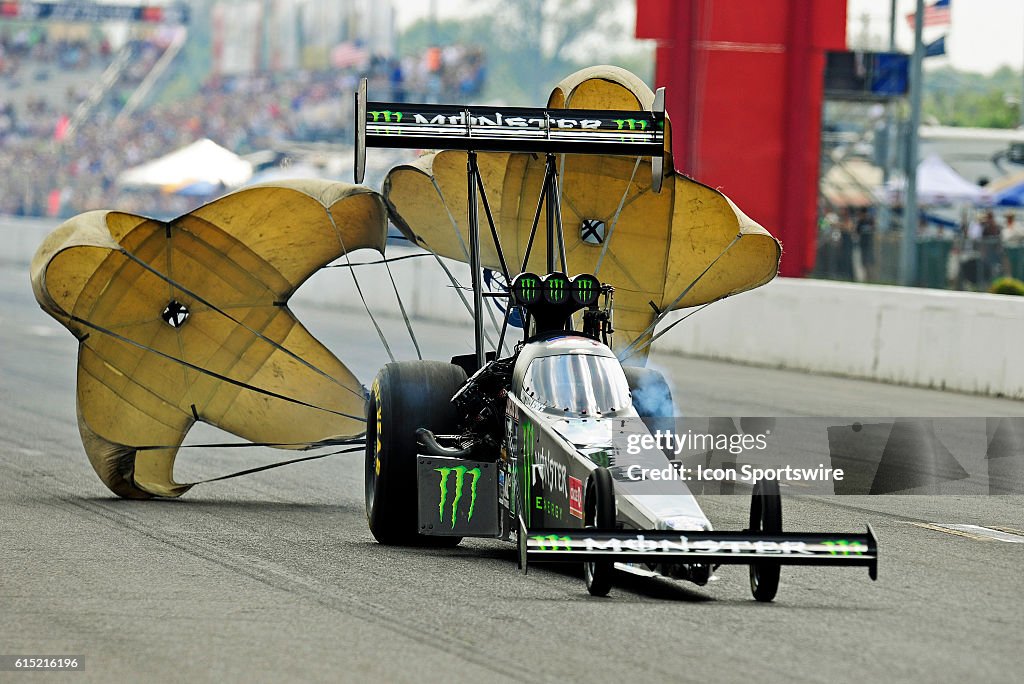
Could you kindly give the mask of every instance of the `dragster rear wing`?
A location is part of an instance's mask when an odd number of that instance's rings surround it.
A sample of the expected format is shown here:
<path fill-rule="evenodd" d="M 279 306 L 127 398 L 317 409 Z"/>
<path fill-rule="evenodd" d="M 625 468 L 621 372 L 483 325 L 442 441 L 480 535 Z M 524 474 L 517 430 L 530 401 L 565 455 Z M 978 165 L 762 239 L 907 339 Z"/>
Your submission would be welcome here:
<path fill-rule="evenodd" d="M 747 531 L 680 532 L 623 530 L 614 532 L 602 532 L 586 530 L 552 529 L 527 531 L 522 526 L 519 534 L 525 534 L 525 558 L 519 559 L 524 569 L 527 562 L 593 562 L 750 564 L 756 562 L 774 562 L 791 565 L 867 566 L 872 580 L 877 579 L 878 541 L 869 524 L 865 534 L 793 533 L 764 534 Z"/>
<path fill-rule="evenodd" d="M 628 155 L 652 157 L 652 183 L 655 191 L 660 190 L 664 159 L 665 127 L 664 90 L 659 88 L 652 111 L 634 110 L 585 110 L 397 103 L 367 101 L 366 79 L 362 79 L 355 96 L 355 182 L 361 183 L 365 173 L 366 147 L 473 150 L 479 151 Z"/>

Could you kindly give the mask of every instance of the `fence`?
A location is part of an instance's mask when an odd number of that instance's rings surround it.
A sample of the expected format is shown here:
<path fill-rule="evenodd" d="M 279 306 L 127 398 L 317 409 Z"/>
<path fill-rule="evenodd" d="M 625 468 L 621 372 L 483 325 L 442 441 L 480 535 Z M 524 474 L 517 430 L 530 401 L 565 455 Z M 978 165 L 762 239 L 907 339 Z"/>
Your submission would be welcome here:
<path fill-rule="evenodd" d="M 1024 244 L 1003 242 L 999 237 L 976 239 L 940 237 L 919 237 L 916 243 L 917 261 L 916 286 L 933 288 L 978 291 L 987 291 L 993 280 L 1002 276 L 1010 276 L 1024 281 Z M 900 232 L 859 235 L 836 232 L 819 236 L 816 265 L 814 273 L 816 277 L 857 282 L 896 284 L 900 281 L 899 270 L 902 236 Z"/>

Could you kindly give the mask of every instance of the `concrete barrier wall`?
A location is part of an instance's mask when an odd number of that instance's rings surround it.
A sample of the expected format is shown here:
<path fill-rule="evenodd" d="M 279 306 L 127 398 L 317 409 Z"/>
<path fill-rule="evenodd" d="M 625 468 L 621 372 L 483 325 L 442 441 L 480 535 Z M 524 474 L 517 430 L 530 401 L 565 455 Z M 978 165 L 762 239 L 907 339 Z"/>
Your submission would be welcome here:
<path fill-rule="evenodd" d="M 991 395 L 1024 398 L 1024 298 L 910 288 L 780 278 L 761 288 L 715 303 L 679 325 L 655 343 L 659 351 L 754 364 Z M 472 320 L 436 260 L 428 256 L 392 264 L 392 272 L 411 316 L 470 327 Z M 381 266 L 367 266 L 356 269 L 372 311 L 397 312 L 395 296 L 386 272 Z M 298 293 L 302 300 L 337 306 L 339 292 L 352 292 L 351 275 L 332 268 L 333 273 L 319 274 Z M 469 274 L 464 264 L 446 262 L 459 282 L 468 288 Z M 360 307 L 359 301 L 348 296 L 344 306 Z M 666 325 L 688 312 L 677 312 L 666 321 Z M 401 254 L 403 250 L 389 248 L 389 256 Z"/>
<path fill-rule="evenodd" d="M 0 263 L 19 265 L 23 264 L 27 266 L 46 236 L 60 223 L 56 220 L 50 219 L 16 218 L 0 217 Z"/>
<path fill-rule="evenodd" d="M 296 302 L 364 311 L 364 305 L 359 295 L 359 289 L 373 315 L 401 315 L 395 291 L 397 287 L 409 317 L 455 324 L 471 328 L 473 319 L 467 306 L 472 306 L 469 269 L 466 264 L 437 258 L 420 250 L 398 245 L 388 245 L 387 250 L 388 258 L 413 257 L 390 263 L 390 274 L 387 266 L 371 263 L 382 259 L 381 255 L 368 249 L 353 254 L 350 262 L 344 259 L 314 274 L 295 295 Z M 445 273 L 446 267 L 460 287 L 456 287 Z M 360 285 L 357 290 L 353 274 Z"/>
<path fill-rule="evenodd" d="M 991 395 L 1024 398 L 1024 298 L 932 290 L 780 278 L 764 287 L 714 304 L 682 323 L 654 344 L 660 351 L 755 364 Z M 294 302 L 359 310 L 363 309 L 351 275 L 355 271 L 370 310 L 381 316 L 400 316 L 391 276 L 412 318 L 445 322 L 469 331 L 473 320 L 438 261 L 429 255 L 392 263 L 390 275 L 382 264 L 323 269 L 304 284 L 295 297 Z M 55 223 L 46 221 L 1 221 L 0 260 L 27 265 L 36 248 Z M 471 303 L 467 265 L 442 259 L 462 288 L 462 295 Z M 389 245 L 387 254 L 392 258 L 418 253 L 404 245 Z M 366 251 L 351 256 L 354 263 L 379 260 L 377 253 Z M 668 324 L 686 311 L 670 316 Z"/>
<path fill-rule="evenodd" d="M 933 290 L 779 278 L 765 287 L 716 303 L 684 322 L 656 343 L 662 350 L 712 358 L 857 377 L 909 385 L 949 389 L 1024 399 L 1024 298 Z"/>

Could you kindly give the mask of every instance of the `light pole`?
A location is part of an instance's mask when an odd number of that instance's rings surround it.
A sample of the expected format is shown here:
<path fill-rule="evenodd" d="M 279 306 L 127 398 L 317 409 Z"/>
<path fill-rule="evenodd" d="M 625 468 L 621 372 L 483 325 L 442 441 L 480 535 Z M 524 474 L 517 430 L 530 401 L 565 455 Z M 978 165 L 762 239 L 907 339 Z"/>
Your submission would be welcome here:
<path fill-rule="evenodd" d="M 918 138 L 921 115 L 922 93 L 923 30 L 924 0 L 916 0 L 914 32 L 914 49 L 911 62 L 910 85 L 910 118 L 907 133 L 906 157 L 904 165 L 905 183 L 903 225 L 903 233 L 901 242 L 900 283 L 907 286 L 915 284 L 917 263 L 916 240 L 918 217 L 917 194 Z"/>
<path fill-rule="evenodd" d="M 897 130 L 894 112 L 893 102 L 890 98 L 885 104 L 885 113 L 884 126 L 886 142 L 886 146 L 882 160 L 882 184 L 883 190 L 889 186 L 896 155 Z M 879 203 L 876 219 L 876 233 L 886 232 L 890 229 L 891 211 L 888 202 L 884 200 Z M 896 31 L 896 0 L 890 0 L 890 17 L 888 50 L 891 54 L 896 51 L 895 35 Z"/>

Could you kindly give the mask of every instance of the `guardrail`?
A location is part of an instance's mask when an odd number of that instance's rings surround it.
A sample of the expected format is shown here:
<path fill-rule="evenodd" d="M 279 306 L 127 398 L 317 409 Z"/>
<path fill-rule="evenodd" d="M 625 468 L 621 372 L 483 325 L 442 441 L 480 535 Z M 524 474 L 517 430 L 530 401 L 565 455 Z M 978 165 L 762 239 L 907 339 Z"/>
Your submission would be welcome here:
<path fill-rule="evenodd" d="M 27 267 L 36 251 L 46 237 L 60 222 L 54 219 L 9 217 L 0 215 L 0 263 L 19 265 L 23 264 Z"/>

